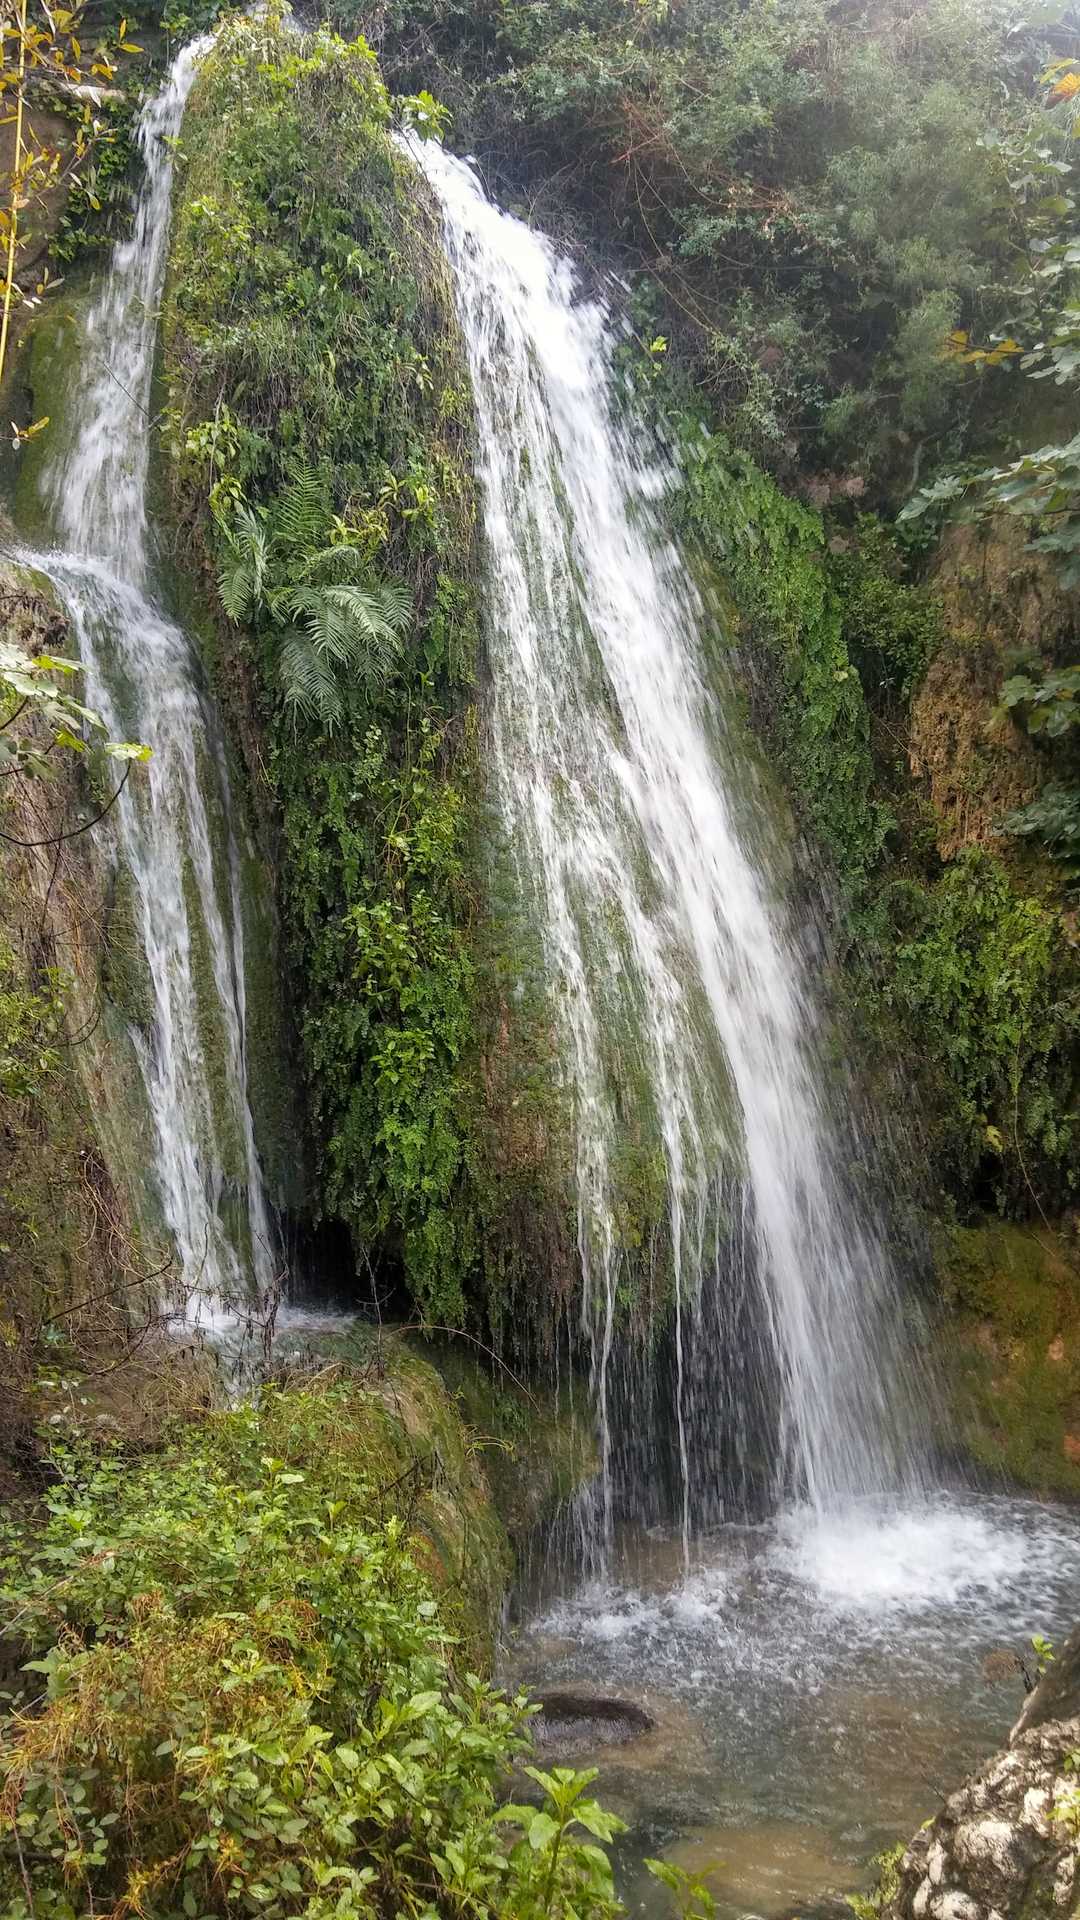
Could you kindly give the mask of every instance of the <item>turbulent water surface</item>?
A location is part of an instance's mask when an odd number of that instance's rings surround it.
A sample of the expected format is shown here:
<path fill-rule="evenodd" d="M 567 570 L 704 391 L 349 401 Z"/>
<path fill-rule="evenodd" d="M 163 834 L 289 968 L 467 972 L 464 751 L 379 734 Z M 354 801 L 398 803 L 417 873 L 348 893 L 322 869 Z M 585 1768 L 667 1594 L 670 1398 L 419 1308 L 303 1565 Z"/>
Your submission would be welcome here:
<path fill-rule="evenodd" d="M 602 1746 L 547 1758 L 601 1766 L 604 1796 L 632 1825 L 623 1847 L 623 1887 L 632 1911 L 665 1912 L 639 1862 L 653 1853 L 716 1870 L 714 1884 L 724 1913 L 772 1915 L 860 1884 L 872 1854 L 910 1835 L 968 1770 L 1000 1745 L 1023 1700 L 1021 1678 L 990 1680 L 982 1663 L 995 1650 L 1027 1651 L 1032 1633 L 1058 1634 L 1074 1624 L 1080 1569 L 1080 1527 L 1074 1512 L 1012 1499 L 945 1494 L 915 1503 L 864 1502 L 826 1520 L 804 1507 L 760 1526 L 723 1528 L 695 1544 L 688 1572 L 677 1532 L 623 1533 L 610 1574 L 560 1598 L 538 1581 L 524 1598 L 525 1622 L 509 1640 L 504 1678 L 540 1689 L 594 1689 L 645 1704 L 656 1717 L 657 1729 L 617 1751 Z"/>

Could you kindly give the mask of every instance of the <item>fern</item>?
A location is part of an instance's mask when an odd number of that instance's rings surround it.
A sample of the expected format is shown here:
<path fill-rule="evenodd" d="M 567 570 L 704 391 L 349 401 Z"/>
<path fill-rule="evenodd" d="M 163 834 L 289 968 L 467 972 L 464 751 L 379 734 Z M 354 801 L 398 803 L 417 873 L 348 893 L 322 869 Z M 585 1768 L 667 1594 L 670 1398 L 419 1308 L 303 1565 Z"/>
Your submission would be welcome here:
<path fill-rule="evenodd" d="M 344 703 L 340 686 L 334 670 L 302 631 L 291 631 L 283 638 L 278 657 L 278 674 L 286 706 L 297 716 L 320 722 L 326 734 L 332 734 L 343 718 Z"/>
<path fill-rule="evenodd" d="M 256 609 L 263 596 L 269 558 L 269 547 L 266 532 L 257 515 L 245 504 L 236 509 L 233 524 L 222 528 L 226 544 L 226 553 L 218 574 L 219 595 L 226 613 L 231 620 L 238 622 Z"/>
<path fill-rule="evenodd" d="M 263 521 L 246 505 L 237 506 L 231 523 L 221 525 L 225 549 L 218 576 L 220 601 L 231 620 L 249 619 L 284 631 L 277 644 L 277 676 L 285 703 L 295 716 L 320 723 L 328 734 L 341 723 L 345 708 L 344 680 L 373 691 L 384 687 L 400 658 L 401 638 L 411 616 L 411 598 L 403 587 L 368 580 L 366 556 L 351 543 L 326 544 L 333 520 L 329 484 L 317 469 L 301 464 Z"/>
<path fill-rule="evenodd" d="M 328 526 L 332 516 L 332 507 L 329 483 L 319 470 L 307 464 L 298 464 L 294 469 L 293 477 L 285 491 L 279 496 L 273 511 L 273 526 L 275 538 L 280 544 L 306 553 L 324 543 Z"/>

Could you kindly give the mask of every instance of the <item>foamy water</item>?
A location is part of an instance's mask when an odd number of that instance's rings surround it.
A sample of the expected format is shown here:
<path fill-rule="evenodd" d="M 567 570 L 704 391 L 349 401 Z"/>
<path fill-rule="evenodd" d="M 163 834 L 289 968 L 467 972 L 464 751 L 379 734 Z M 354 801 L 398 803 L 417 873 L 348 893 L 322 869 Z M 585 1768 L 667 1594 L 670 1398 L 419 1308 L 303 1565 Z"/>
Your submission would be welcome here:
<path fill-rule="evenodd" d="M 540 1603 L 507 1652 L 507 1677 L 538 1687 L 596 1688 L 645 1703 L 679 1732 L 637 1766 L 632 1751 L 596 1755 L 606 1796 L 632 1824 L 626 1885 L 635 1911 L 644 1895 L 632 1862 L 645 1853 L 697 1846 L 703 1834 L 729 1864 L 718 1880 L 727 1912 L 774 1911 L 804 1896 L 808 1860 L 834 1864 L 816 1892 L 853 1886 L 871 1853 L 916 1829 L 965 1772 L 1000 1744 L 1023 1702 L 1022 1680 L 991 1683 L 982 1669 L 986 1655 L 1004 1647 L 1029 1656 L 1032 1633 L 1060 1636 L 1074 1624 L 1080 1581 L 1080 1515 L 1065 1508 L 1006 1498 L 956 1494 L 904 1504 L 862 1503 L 833 1518 L 793 1509 L 767 1525 L 725 1528 L 697 1545 L 689 1573 L 683 1569 L 680 1540 L 657 1531 L 620 1540 L 616 1577 Z M 779 1821 L 786 1837 L 778 1855 L 770 1834 Z M 757 1880 L 767 1861 L 768 1902 Z"/>

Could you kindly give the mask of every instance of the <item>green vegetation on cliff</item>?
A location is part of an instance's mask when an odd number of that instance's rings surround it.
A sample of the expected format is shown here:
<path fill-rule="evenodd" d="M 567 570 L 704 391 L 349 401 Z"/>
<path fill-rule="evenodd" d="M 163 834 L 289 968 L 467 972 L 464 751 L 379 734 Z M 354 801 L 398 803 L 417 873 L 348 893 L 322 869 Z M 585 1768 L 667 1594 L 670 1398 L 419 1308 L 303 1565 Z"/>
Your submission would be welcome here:
<path fill-rule="evenodd" d="M 835 936 L 844 998 L 855 1005 L 854 1045 L 898 1057 L 919 1097 L 919 1121 L 934 1191 L 966 1213 L 981 1206 L 1021 1215 L 1068 1206 L 1077 1180 L 1077 1090 L 1080 1079 L 1080 977 L 1069 919 L 1038 877 L 1009 862 L 1004 847 L 962 843 L 942 855 L 943 824 L 911 777 L 912 701 L 948 635 L 946 607 L 927 589 L 907 582 L 900 557 L 878 524 L 864 516 L 852 531 L 832 537 L 817 510 L 789 498 L 748 459 L 691 418 L 683 422 L 684 481 L 677 504 L 685 527 L 734 601 L 740 656 L 748 666 L 754 722 L 778 754 L 797 809 L 840 887 Z M 949 727 L 949 714 L 922 718 L 924 727 Z"/>
<path fill-rule="evenodd" d="M 224 685 L 253 674 L 268 777 L 282 824 L 281 886 L 323 1206 L 352 1227 L 358 1244 L 400 1262 L 408 1289 L 432 1321 L 460 1320 L 480 1249 L 473 1146 L 477 1107 L 473 890 L 465 857 L 473 820 L 475 597 L 472 575 L 473 503 L 466 450 L 468 404 L 434 221 L 411 165 L 391 142 L 389 101 L 368 48 L 323 31 L 304 39 L 267 20 L 226 25 L 202 71 L 188 110 L 165 327 L 174 497 L 207 570 L 232 558 L 238 509 L 265 538 L 276 538 L 302 485 L 316 502 L 319 524 L 305 533 L 307 553 L 335 555 L 376 592 L 407 587 L 414 615 L 396 665 L 379 683 L 337 670 L 342 709 L 332 735 L 281 680 L 281 631 L 263 601 L 246 629 L 221 627 L 219 677 Z M 331 657 L 313 625 L 315 661 Z"/>
<path fill-rule="evenodd" d="M 487 0 L 395 0 L 375 11 L 358 0 L 335 0 L 339 17 L 378 24 L 380 53 L 394 85 L 431 87 L 455 112 L 459 135 L 552 232 L 577 235 L 656 289 L 656 322 L 725 431 L 784 476 L 814 474 L 821 499 L 903 487 L 931 448 L 958 452 L 970 442 L 985 397 L 997 422 L 1008 418 L 1009 391 L 983 395 L 970 370 L 939 355 L 940 342 L 959 324 L 990 331 L 1001 319 L 1012 237 L 997 217 L 1002 184 L 997 155 L 980 141 L 986 124 L 1012 114 L 1022 83 L 1038 66 L 1044 41 L 1037 28 L 1011 30 L 1016 10 L 955 0 L 882 8 L 864 0 L 840 8 L 826 0 L 549 0 L 545 5 Z"/>
<path fill-rule="evenodd" d="M 1043 1223 L 1027 1228 L 1004 1222 L 944 1232 L 938 1250 L 938 1268 L 951 1317 L 946 1365 L 958 1415 L 958 1434 L 966 1453 L 980 1468 L 1046 1494 L 1080 1494 L 1080 1266 L 1075 1232 L 1056 1233 Z"/>

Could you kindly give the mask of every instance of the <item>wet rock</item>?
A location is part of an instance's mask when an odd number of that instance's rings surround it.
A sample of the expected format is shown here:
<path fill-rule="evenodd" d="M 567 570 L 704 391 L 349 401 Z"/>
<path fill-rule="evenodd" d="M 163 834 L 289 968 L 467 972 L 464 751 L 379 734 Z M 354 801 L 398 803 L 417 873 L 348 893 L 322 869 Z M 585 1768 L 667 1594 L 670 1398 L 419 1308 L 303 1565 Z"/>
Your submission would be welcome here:
<path fill-rule="evenodd" d="M 1080 1755 L 1080 1630 L 1073 1634 L 1026 1705 L 1007 1746 L 947 1800 L 939 1815 L 915 1836 L 900 1862 L 895 1889 L 881 1903 L 882 1920 L 1035 1920 L 1072 1920 L 1080 1895 L 1080 1776 L 1074 1769 Z"/>
<path fill-rule="evenodd" d="M 531 1724 L 534 1738 L 539 1749 L 569 1755 L 591 1750 L 599 1746 L 622 1745 L 654 1729 L 657 1721 L 642 1706 L 625 1699 L 582 1691 L 548 1691 L 539 1696 L 541 1711 Z"/>

